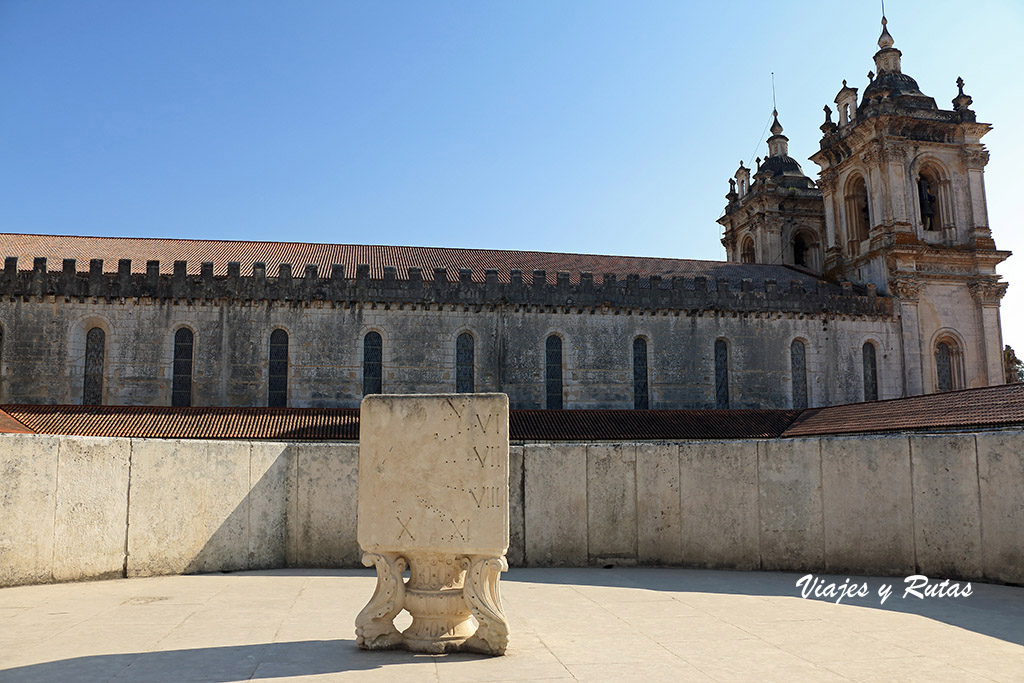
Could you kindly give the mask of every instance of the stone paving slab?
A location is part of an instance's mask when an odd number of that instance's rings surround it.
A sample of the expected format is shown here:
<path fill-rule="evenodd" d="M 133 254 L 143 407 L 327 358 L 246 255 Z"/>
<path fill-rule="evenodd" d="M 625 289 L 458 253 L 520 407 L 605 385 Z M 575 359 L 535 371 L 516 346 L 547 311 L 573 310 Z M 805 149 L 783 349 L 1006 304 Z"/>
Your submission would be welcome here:
<path fill-rule="evenodd" d="M 492 658 L 466 654 L 435 656 L 399 652 L 362 652 L 354 646 L 353 619 L 374 590 L 375 576 L 368 570 L 288 570 L 145 578 L 0 589 L 0 683 L 98 682 L 361 681 L 662 681 L 1024 681 L 1024 588 L 974 583 L 970 598 L 902 598 L 902 578 L 864 578 L 874 591 L 883 583 L 895 584 L 894 593 L 882 607 L 876 595 L 841 603 L 802 599 L 795 585 L 798 574 L 667 569 L 621 568 L 613 569 L 512 569 L 501 584 L 512 635 L 507 656 Z M 409 623 L 404 613 L 396 623 L 402 629 Z"/>

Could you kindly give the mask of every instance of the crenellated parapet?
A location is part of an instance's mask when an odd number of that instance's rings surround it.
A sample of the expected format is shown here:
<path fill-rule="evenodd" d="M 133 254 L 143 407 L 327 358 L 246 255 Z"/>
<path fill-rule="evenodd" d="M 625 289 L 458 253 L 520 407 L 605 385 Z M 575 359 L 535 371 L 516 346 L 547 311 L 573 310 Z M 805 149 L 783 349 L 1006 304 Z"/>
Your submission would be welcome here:
<path fill-rule="evenodd" d="M 395 267 L 385 267 L 381 278 L 371 278 L 369 265 L 358 265 L 352 274 L 341 264 L 332 265 L 328 273 L 321 273 L 317 265 L 306 265 L 297 273 L 292 264 L 280 264 L 276 278 L 267 276 L 266 264 L 256 263 L 244 275 L 238 262 L 229 263 L 226 275 L 214 275 L 214 263 L 202 262 L 199 274 L 190 274 L 187 262 L 175 260 L 171 274 L 161 272 L 160 261 L 147 261 L 145 273 L 133 272 L 131 260 L 121 258 L 116 272 L 105 272 L 102 259 L 91 259 L 88 272 L 80 272 L 75 259 L 63 259 L 61 271 L 50 270 L 46 258 L 34 258 L 31 270 L 20 270 L 18 258 L 7 257 L 0 280 L 0 297 L 61 297 L 68 299 L 234 300 L 291 303 L 326 302 L 583 307 L 603 307 L 646 310 L 823 313 L 875 316 L 892 315 L 892 299 L 876 295 L 874 286 L 835 285 L 792 271 L 796 277 L 785 283 L 775 279 L 640 276 L 632 273 L 623 279 L 610 272 L 596 278 L 592 272 L 579 272 L 577 281 L 571 281 L 569 272 L 558 272 L 552 284 L 543 269 L 526 275 L 516 269 L 500 280 L 498 270 L 486 269 L 483 283 L 475 279 L 472 270 L 460 269 L 456 274 L 440 267 L 427 274 L 415 266 L 400 275 Z"/>

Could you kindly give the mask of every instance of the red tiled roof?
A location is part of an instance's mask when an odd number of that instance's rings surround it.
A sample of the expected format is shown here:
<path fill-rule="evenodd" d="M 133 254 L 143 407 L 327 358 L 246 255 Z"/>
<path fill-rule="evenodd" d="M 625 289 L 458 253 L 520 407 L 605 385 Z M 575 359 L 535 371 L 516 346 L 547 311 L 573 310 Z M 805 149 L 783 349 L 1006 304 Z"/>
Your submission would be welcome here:
<path fill-rule="evenodd" d="M 37 405 L 7 405 L 0 408 L 30 427 L 37 433 L 88 436 L 151 438 L 316 440 L 358 440 L 358 409 L 229 408 L 210 407 Z"/>
<path fill-rule="evenodd" d="M 4 411 L 0 410 L 0 433 L 34 433 L 33 431 Z"/>
<path fill-rule="evenodd" d="M 78 272 L 88 272 L 90 259 L 103 259 L 104 273 L 117 273 L 118 259 L 132 259 L 132 273 L 145 273 L 147 260 L 159 260 L 161 273 L 172 274 L 174 260 L 185 260 L 188 274 L 199 274 L 202 262 L 213 262 L 215 276 L 226 275 L 228 262 L 240 262 L 243 275 L 251 272 L 253 263 L 266 263 L 268 277 L 276 276 L 279 263 L 290 263 L 295 277 L 302 277 L 305 264 L 317 265 L 320 277 L 328 276 L 332 264 L 343 264 L 349 277 L 354 276 L 357 264 L 369 264 L 371 278 L 382 278 L 384 266 L 396 267 L 398 279 L 406 279 L 409 267 L 421 267 L 424 279 L 432 280 L 434 268 L 446 268 L 448 280 L 456 280 L 459 269 L 472 269 L 474 281 L 483 281 L 486 269 L 497 269 L 501 281 L 507 282 L 512 269 L 522 270 L 524 280 L 531 281 L 533 270 L 546 270 L 548 282 L 555 282 L 557 271 L 569 272 L 571 282 L 578 282 L 580 271 L 591 272 L 598 278 L 605 273 L 613 273 L 620 277 L 631 274 L 669 278 L 673 276 L 764 280 L 769 277 L 786 286 L 794 278 L 808 285 L 818 280 L 814 276 L 783 265 L 745 264 L 681 259 L 501 250 L 394 246 L 316 244 L 310 243 L 33 235 L 0 233 L 0 257 L 17 257 L 19 270 L 31 270 L 35 257 L 46 257 L 49 271 L 60 271 L 65 258 L 75 259 Z"/>
<path fill-rule="evenodd" d="M 888 400 L 841 405 L 804 411 L 781 435 L 787 437 L 835 434 L 933 430 L 977 428 L 1024 423 L 1024 384 L 1017 383 Z"/>
<path fill-rule="evenodd" d="M 584 441 L 779 438 L 838 434 L 949 430 L 1024 425 L 1024 383 L 873 402 L 798 411 L 778 410 L 510 410 L 510 436 L 513 441 Z M 0 431 L 71 435 L 164 438 L 296 440 L 358 440 L 359 409 L 239 408 L 120 406 L 0 405 Z"/>
<path fill-rule="evenodd" d="M 510 436 L 515 440 L 561 441 L 582 440 L 651 440 L 696 439 L 773 438 L 780 436 L 800 412 L 789 410 L 512 410 L 510 416 Z"/>

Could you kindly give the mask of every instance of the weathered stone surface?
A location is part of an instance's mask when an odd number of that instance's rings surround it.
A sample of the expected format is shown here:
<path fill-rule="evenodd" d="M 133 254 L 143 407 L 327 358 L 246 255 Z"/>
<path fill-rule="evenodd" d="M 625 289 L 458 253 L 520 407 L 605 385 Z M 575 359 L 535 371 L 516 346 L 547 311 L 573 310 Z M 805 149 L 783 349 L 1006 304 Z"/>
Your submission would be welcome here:
<path fill-rule="evenodd" d="M 288 496 L 288 562 L 289 566 L 336 567 L 359 566 L 361 557 L 356 536 L 356 527 L 358 484 L 358 445 L 349 443 L 303 444 L 290 445 Z"/>
<path fill-rule="evenodd" d="M 524 489 L 523 466 L 524 448 L 522 445 L 510 446 L 509 459 L 509 522 L 510 543 L 507 558 L 510 565 L 515 566 L 520 566 L 524 565 L 525 539 L 524 516 Z"/>
<path fill-rule="evenodd" d="M 984 576 L 989 579 L 1024 585 L 1024 483 L 1024 431 L 978 433 L 976 437 L 980 491 L 982 560 Z"/>
<path fill-rule="evenodd" d="M 675 444 L 659 444 L 637 443 L 636 447 L 636 489 L 637 545 L 638 561 L 643 564 L 668 565 L 678 565 L 682 563 L 682 540 L 680 494 L 680 467 L 679 446 Z"/>
<path fill-rule="evenodd" d="M 286 561 L 287 515 L 287 493 L 289 454 L 290 445 L 278 442 L 252 442 L 249 456 L 250 464 L 248 504 L 249 510 L 247 523 L 248 533 L 248 569 L 283 567 Z"/>
<path fill-rule="evenodd" d="M 129 479 L 130 440 L 118 438 L 60 437 L 56 489 L 56 509 L 54 520 L 53 578 L 58 581 L 91 578 L 113 578 L 123 576 L 125 560 L 126 523 Z"/>
<path fill-rule="evenodd" d="M 824 568 L 822 488 L 819 439 L 787 439 L 778 441 L 758 441 L 759 481 L 760 485 L 761 557 L 762 568 L 768 570 L 815 570 Z"/>
<path fill-rule="evenodd" d="M 704 441 L 679 444 L 680 473 L 679 478 L 681 521 L 681 540 L 682 562 L 685 566 L 754 569 L 759 567 L 759 540 L 757 443 L 750 441 Z"/>
<path fill-rule="evenodd" d="M 358 542 L 366 552 L 450 551 L 504 555 L 509 544 L 508 473 L 508 404 L 505 395 L 474 394 L 470 395 L 377 395 L 365 397 L 361 406 L 359 459 Z"/>
<path fill-rule="evenodd" d="M 509 543 L 509 483 L 508 398 L 503 394 L 449 394 L 445 395 L 371 395 L 363 399 L 360 416 L 358 538 L 365 564 L 377 568 L 378 584 L 372 599 L 356 618 L 356 644 L 363 649 L 403 648 L 420 652 L 471 651 L 497 655 L 506 652 L 509 626 L 501 605 L 498 583 L 501 572 L 509 569 L 505 556 Z M 412 624 L 399 635 L 392 620 L 403 607 L 413 618 Z M 407 584 L 401 577 L 406 565 L 410 573 Z"/>
<path fill-rule="evenodd" d="M 909 444 L 908 438 L 900 436 L 869 437 L 821 438 L 825 563 L 827 571 L 882 575 L 909 575 L 915 571 L 913 506 Z"/>
<path fill-rule="evenodd" d="M 599 564 L 635 564 L 637 556 L 637 524 L 636 451 L 635 444 L 591 445 L 587 447 L 587 517 L 589 562 Z"/>
<path fill-rule="evenodd" d="M 524 515 L 526 540 L 525 563 L 529 566 L 585 566 L 588 560 L 587 545 L 587 471 L 586 446 L 554 444 L 528 444 L 524 447 L 525 491 L 525 506 Z"/>
<path fill-rule="evenodd" d="M 915 531 L 918 570 L 922 573 L 933 576 L 948 576 L 980 578 L 982 574 L 981 541 L 981 515 L 979 505 L 978 466 L 974 435 L 943 435 L 939 436 L 911 436 L 910 440 L 913 474 Z"/>
<path fill-rule="evenodd" d="M 0 435 L 0 538 L 0 586 L 49 582 L 52 578 L 52 572 L 59 437 L 32 435 Z"/>
<path fill-rule="evenodd" d="M 219 442 L 188 440 L 133 439 L 131 483 L 129 510 L 127 575 L 132 576 L 242 569 L 247 567 L 249 552 L 250 443 L 246 442 Z"/>

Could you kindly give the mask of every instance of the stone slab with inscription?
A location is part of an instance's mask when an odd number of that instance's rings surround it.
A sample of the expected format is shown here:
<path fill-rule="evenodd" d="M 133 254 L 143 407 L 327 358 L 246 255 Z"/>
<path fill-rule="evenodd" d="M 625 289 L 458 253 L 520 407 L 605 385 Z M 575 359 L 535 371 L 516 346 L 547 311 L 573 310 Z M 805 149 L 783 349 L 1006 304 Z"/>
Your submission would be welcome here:
<path fill-rule="evenodd" d="M 356 619 L 357 644 L 364 649 L 404 648 L 424 652 L 472 651 L 503 655 L 507 644 L 508 626 L 501 605 L 498 583 L 501 572 L 507 570 L 505 555 L 509 546 L 508 399 L 505 394 L 437 394 L 433 395 L 371 395 L 363 399 L 360 416 L 358 540 L 364 553 L 363 564 L 377 568 L 378 582 L 374 596 Z M 413 616 L 413 624 L 400 634 L 392 623 L 403 608 Z M 407 583 L 401 576 L 406 568 L 410 575 Z"/>

